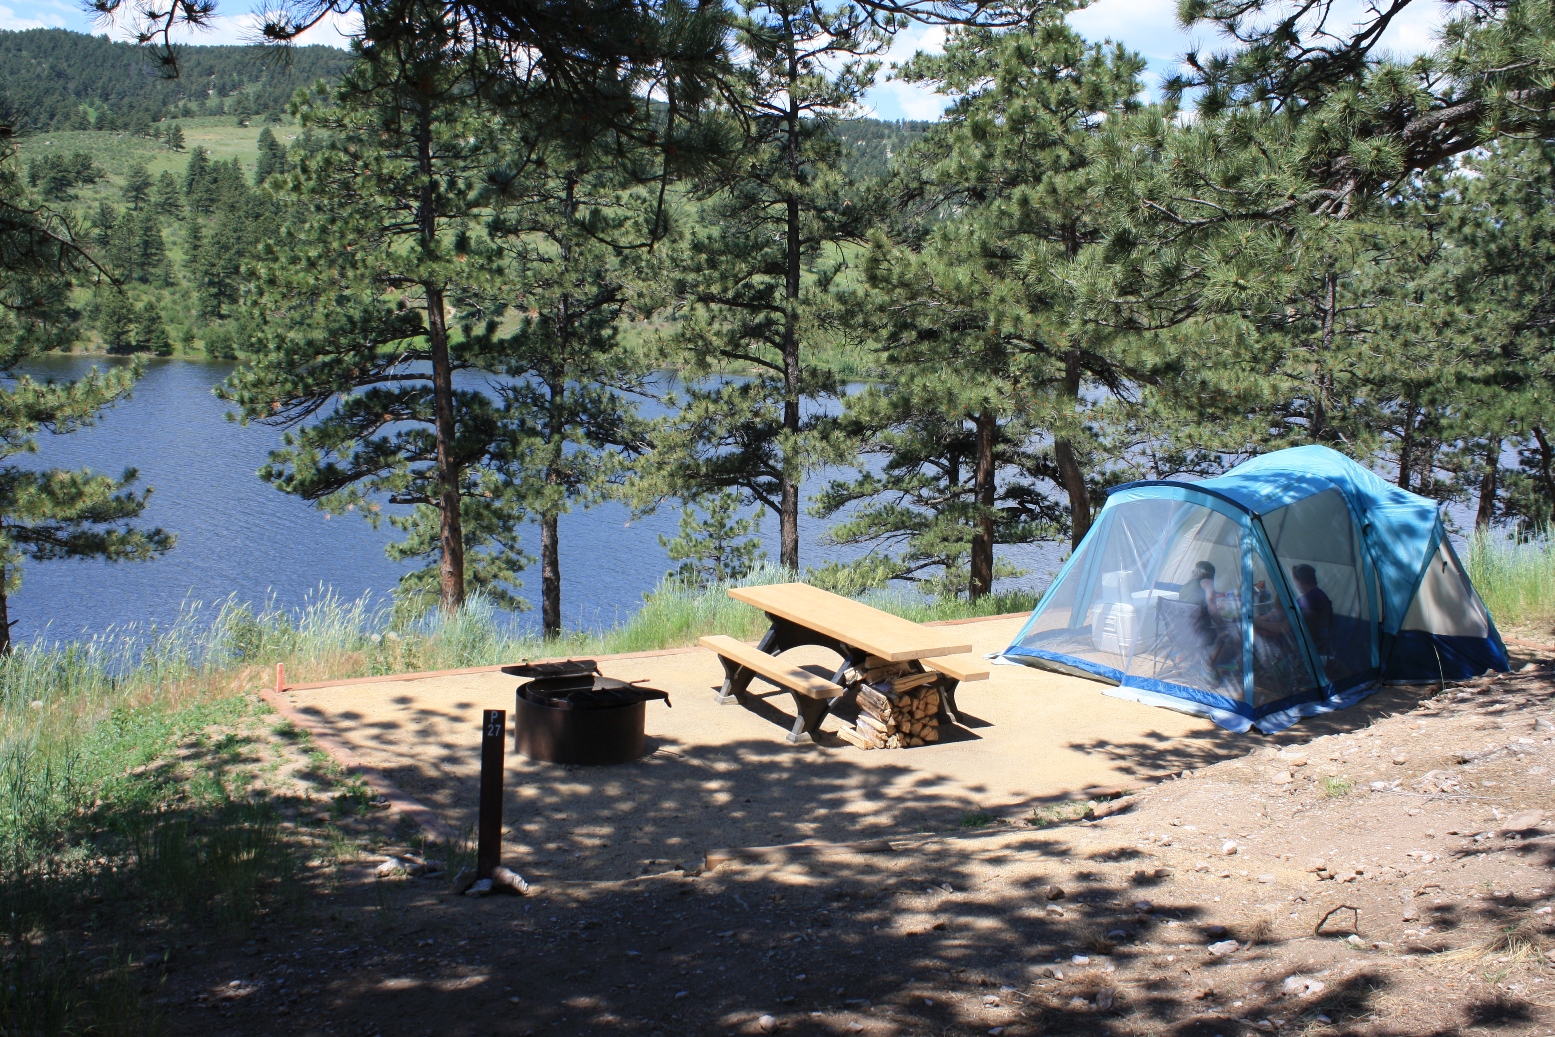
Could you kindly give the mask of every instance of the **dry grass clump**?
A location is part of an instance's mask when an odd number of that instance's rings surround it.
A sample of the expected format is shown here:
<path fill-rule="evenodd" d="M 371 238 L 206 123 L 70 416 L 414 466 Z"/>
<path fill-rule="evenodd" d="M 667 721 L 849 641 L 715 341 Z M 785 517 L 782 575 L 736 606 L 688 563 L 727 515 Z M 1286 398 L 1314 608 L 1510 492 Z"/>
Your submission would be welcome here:
<path fill-rule="evenodd" d="M 1542 924 L 1526 919 L 1516 925 L 1504 927 L 1496 933 L 1469 946 L 1441 954 L 1441 960 L 1466 961 L 1491 961 L 1501 964 L 1546 963 L 1550 949 L 1550 940 Z"/>

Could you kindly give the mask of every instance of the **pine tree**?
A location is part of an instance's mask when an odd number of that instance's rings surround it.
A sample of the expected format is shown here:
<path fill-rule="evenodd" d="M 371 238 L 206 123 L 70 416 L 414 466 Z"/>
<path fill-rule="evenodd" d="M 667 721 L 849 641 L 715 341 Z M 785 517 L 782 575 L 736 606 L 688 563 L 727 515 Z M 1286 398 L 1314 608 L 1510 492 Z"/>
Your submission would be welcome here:
<path fill-rule="evenodd" d="M 238 297 L 241 268 L 247 249 L 232 219 L 218 219 L 212 232 L 199 243 L 197 257 L 194 264 L 194 281 L 200 305 L 199 313 L 202 319 L 208 321 L 225 320 Z"/>
<path fill-rule="evenodd" d="M 331 94 L 310 98 L 301 115 L 325 142 L 317 153 L 303 157 L 286 194 L 294 213 L 286 234 L 263 244 L 245 314 L 251 326 L 240 367 L 222 393 L 241 405 L 245 418 L 294 427 L 261 474 L 276 486 L 334 512 L 360 506 L 370 521 L 382 519 L 377 498 L 434 510 L 439 599 L 444 610 L 457 610 L 466 596 L 466 546 L 463 510 L 490 498 L 480 469 L 494 436 L 491 402 L 476 389 L 454 389 L 454 373 L 469 368 L 449 325 L 449 315 L 476 297 L 490 276 L 481 251 L 456 251 L 473 214 L 471 199 L 491 143 L 450 57 L 461 44 L 452 27 L 435 20 L 403 34 L 394 26 L 368 25 L 366 50 L 376 59 L 359 61 Z"/>
<path fill-rule="evenodd" d="M 688 504 L 683 508 L 678 534 L 674 539 L 662 535 L 658 538 L 671 560 L 682 563 L 666 576 L 687 586 L 704 587 L 741 579 L 750 574 L 767 557 L 758 538 L 762 511 L 744 519 L 737 516 L 741 502 L 739 493 L 727 491 Z M 706 516 L 698 517 L 698 509 Z"/>
<path fill-rule="evenodd" d="M 257 140 L 258 154 L 254 174 L 254 182 L 256 186 L 264 183 L 267 177 L 285 171 L 285 150 L 267 125 L 261 131 Z"/>
<path fill-rule="evenodd" d="M 493 385 L 501 404 L 502 439 L 498 468 L 514 499 L 540 526 L 542 630 L 547 637 L 560 634 L 562 623 L 559 517 L 574 507 L 596 504 L 625 474 L 630 461 L 645 448 L 646 429 L 632 401 L 647 394 L 647 368 L 618 338 L 637 261 L 631 247 L 651 240 L 654 200 L 631 193 L 629 179 L 608 166 L 612 155 L 589 149 L 551 148 L 530 159 L 523 173 L 507 176 L 489 197 L 496 210 L 488 230 L 507 258 L 499 289 L 519 318 L 513 332 L 492 343 L 480 365 L 503 378 Z M 532 155 L 532 146 L 512 151 Z"/>
<path fill-rule="evenodd" d="M 183 222 L 184 237 L 183 242 L 183 275 L 190 284 L 199 285 L 203 278 L 204 244 L 205 238 L 204 221 L 197 217 L 191 217 Z"/>
<path fill-rule="evenodd" d="M 134 224 L 134 253 L 133 268 L 139 281 L 161 285 L 166 285 L 168 276 L 168 265 L 165 245 L 159 219 L 153 211 L 149 209 L 139 214 L 129 216 L 122 222 Z"/>
<path fill-rule="evenodd" d="M 95 421 L 102 410 L 128 394 L 140 372 L 138 367 L 93 373 L 71 382 L 39 382 L 16 369 L 28 359 L 73 341 L 78 325 L 69 304 L 73 276 L 91 263 L 72 237 L 70 222 L 29 197 L 16 170 L 15 148 L 9 139 L 0 138 L 0 268 L 7 288 L 0 296 L 0 369 L 7 377 L 0 391 L 0 461 L 33 452 L 39 430 L 63 435 Z M 135 472 L 127 469 L 118 479 L 84 470 L 41 469 L 32 464 L 0 463 L 0 653 L 11 651 L 11 599 L 20 591 L 23 560 L 45 561 L 70 558 L 144 561 L 171 549 L 174 538 L 163 530 L 137 528 L 132 523 L 143 511 L 149 491 L 134 492 Z"/>
<path fill-rule="evenodd" d="M 751 55 L 737 105 L 750 133 L 734 160 L 703 178 L 697 187 L 699 220 L 666 263 L 665 294 L 678 303 L 673 338 L 687 371 L 696 376 L 735 363 L 752 371 L 750 379 L 687 387 L 682 408 L 657 434 L 649 483 L 661 494 L 689 498 L 733 488 L 778 516 L 781 565 L 799 567 L 799 491 L 803 476 L 823 462 L 825 440 L 817 434 L 818 401 L 839 394 L 837 379 L 811 359 L 812 352 L 838 329 L 834 283 L 846 264 L 846 244 L 861 240 L 868 222 L 845 188 L 838 140 L 830 127 L 857 104 L 874 77 L 872 57 L 886 41 L 864 10 L 847 4 L 830 7 L 778 0 L 747 5 L 737 25 L 738 46 Z"/>
<path fill-rule="evenodd" d="M 113 230 L 120 218 L 118 210 L 111 205 L 106 199 L 101 199 L 92 215 L 92 238 L 93 242 L 99 250 L 106 250 L 110 245 Z"/>
<path fill-rule="evenodd" d="M 135 212 L 139 212 L 142 205 L 149 200 L 154 182 L 144 164 L 136 163 L 126 172 L 123 193 L 124 202 Z"/>
<path fill-rule="evenodd" d="M 823 519 L 845 514 L 845 520 L 827 531 L 828 540 L 841 545 L 869 548 L 869 554 L 847 563 L 832 562 L 810 573 L 814 583 L 853 595 L 895 580 L 914 584 L 937 595 L 978 596 L 998 578 L 1020 575 L 1019 570 L 988 557 L 981 586 L 973 586 L 971 559 L 984 545 L 1023 544 L 1062 536 L 1068 525 L 1067 509 L 1037 487 L 1054 473 L 1044 453 L 1031 448 L 1032 430 L 1018 421 L 1002 420 L 989 429 L 967 413 L 967 385 L 950 364 L 933 371 L 926 367 L 851 395 L 837 431 L 855 449 L 862 472 L 854 480 L 834 479 L 815 500 L 811 511 Z M 989 452 L 980 472 L 981 451 Z M 982 520 L 992 518 L 991 535 Z M 983 492 L 993 486 L 991 503 Z"/>
<path fill-rule="evenodd" d="M 127 295 L 121 289 L 109 288 L 103 292 L 98 307 L 97 325 L 108 351 L 112 353 L 126 353 L 135 351 L 137 335 L 135 310 Z"/>
<path fill-rule="evenodd" d="M 178 123 L 173 123 L 166 131 L 164 138 L 165 143 L 169 150 L 176 152 L 183 151 L 186 145 L 184 132 Z"/>
<path fill-rule="evenodd" d="M 183 184 L 185 197 L 191 215 L 207 217 L 215 215 L 222 200 L 220 175 L 217 168 L 223 164 L 211 162 L 209 154 L 203 146 L 196 146 L 191 153 L 186 167 Z"/>
<path fill-rule="evenodd" d="M 172 343 L 167 331 L 160 307 L 155 300 L 149 300 L 144 303 L 136 316 L 135 333 L 135 346 L 137 351 L 148 352 L 158 356 L 168 356 L 172 354 Z"/>
<path fill-rule="evenodd" d="M 931 485 L 943 487 L 942 515 L 881 502 L 836 534 L 851 539 L 898 539 L 909 549 L 895 564 L 904 577 L 936 563 L 955 573 L 965 550 L 967 591 L 975 599 L 993 590 L 995 545 L 1066 533 L 1076 545 L 1089 529 L 1099 489 L 1116 474 L 1103 462 L 1099 428 L 1113 409 L 1099 404 L 1125 385 L 1148 377 L 1124 341 L 1081 320 L 1062 270 L 1104 233 L 1095 223 L 1084 172 L 1097 127 L 1134 109 L 1142 60 L 1117 48 L 1086 44 L 1056 7 L 1035 17 L 1030 27 L 1003 32 L 969 29 L 954 34 L 942 56 L 918 58 L 904 71 L 908 79 L 932 81 L 956 99 L 945 118 L 903 162 L 899 191 L 921 197 L 928 231 L 906 231 L 898 244 L 878 236 L 864 268 L 873 306 L 859 307 L 885 348 L 893 394 L 918 401 L 916 414 L 865 395 L 851 402 L 870 448 L 887 452 L 888 480 L 867 473 L 851 488 L 834 486 L 822 511 L 867 498 L 897 499 L 909 487 L 933 500 Z M 1028 450 L 1026 440 L 1040 434 L 1051 446 Z M 1047 485 L 1063 496 L 1066 507 L 1048 498 Z M 970 455 L 961 458 L 958 445 L 970 440 Z"/>
<path fill-rule="evenodd" d="M 1555 325 L 1555 147 L 1547 140 L 1507 141 L 1483 149 L 1452 181 L 1463 202 L 1442 210 L 1453 219 L 1448 231 L 1457 259 L 1456 301 L 1470 317 L 1471 333 L 1454 352 L 1455 371 L 1468 386 L 1448 410 L 1447 457 L 1431 460 L 1475 485 L 1477 526 L 1506 519 L 1538 532 L 1555 520 L 1555 348 L 1549 332 Z M 1510 452 L 1518 460 L 1509 466 L 1502 458 Z"/>
<path fill-rule="evenodd" d="M 165 170 L 157 177 L 153 202 L 154 211 L 160 216 L 172 219 L 181 219 L 185 212 L 183 195 L 176 178 L 171 171 Z"/>

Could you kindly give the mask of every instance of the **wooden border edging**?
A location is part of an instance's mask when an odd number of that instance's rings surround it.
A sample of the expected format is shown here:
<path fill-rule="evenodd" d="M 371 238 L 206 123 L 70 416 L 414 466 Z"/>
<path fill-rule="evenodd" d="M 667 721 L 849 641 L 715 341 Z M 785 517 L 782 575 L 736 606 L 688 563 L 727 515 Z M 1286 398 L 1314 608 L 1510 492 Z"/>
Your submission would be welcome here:
<path fill-rule="evenodd" d="M 359 778 L 391 807 L 420 826 L 428 835 L 448 848 L 452 848 L 458 840 L 455 832 L 432 810 L 399 789 L 382 771 L 364 764 L 345 743 L 332 733 L 322 730 L 308 717 L 270 689 L 261 688 L 259 696 L 286 720 L 308 732 L 318 746 L 346 772 Z"/>

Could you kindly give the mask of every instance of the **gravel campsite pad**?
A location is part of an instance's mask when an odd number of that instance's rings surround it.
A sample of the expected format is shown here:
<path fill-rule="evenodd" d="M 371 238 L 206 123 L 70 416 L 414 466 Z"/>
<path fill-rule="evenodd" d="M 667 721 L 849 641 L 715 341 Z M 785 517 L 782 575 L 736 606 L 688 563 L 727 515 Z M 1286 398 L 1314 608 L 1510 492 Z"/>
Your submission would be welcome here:
<path fill-rule="evenodd" d="M 175 1033 L 422 1034 L 930 1034 L 1365 1034 L 1548 1033 L 1555 1028 L 1555 975 L 1546 962 L 1555 892 L 1555 681 L 1545 668 L 1442 690 L 1423 689 L 1389 715 L 1354 710 L 1354 730 L 1334 720 L 1275 739 L 1242 736 L 1238 754 L 1150 785 L 1102 820 L 1074 820 L 1074 806 L 968 814 L 961 824 L 884 831 L 854 823 L 855 837 L 885 835 L 867 851 L 738 858 L 705 871 L 689 845 L 681 860 L 660 859 L 631 877 L 530 873 L 530 894 L 472 899 L 450 894 L 447 875 L 414 876 L 386 861 L 414 850 L 384 810 L 356 826 L 357 856 L 319 874 L 302 914 L 257 925 L 249 942 L 228 942 L 173 962 L 161 982 Z"/>

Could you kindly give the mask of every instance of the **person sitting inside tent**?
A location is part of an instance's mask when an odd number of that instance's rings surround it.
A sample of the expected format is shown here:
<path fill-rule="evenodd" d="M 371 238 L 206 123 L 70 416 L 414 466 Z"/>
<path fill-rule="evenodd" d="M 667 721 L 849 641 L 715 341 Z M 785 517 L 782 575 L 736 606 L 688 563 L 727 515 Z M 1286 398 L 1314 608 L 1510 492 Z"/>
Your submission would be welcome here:
<path fill-rule="evenodd" d="M 1315 569 L 1311 564 L 1301 563 L 1292 567 L 1291 571 L 1298 593 L 1296 603 L 1319 656 L 1325 659 L 1329 656 L 1334 610 L 1331 599 L 1318 585 Z"/>
<path fill-rule="evenodd" d="M 1191 578 L 1179 588 L 1178 600 L 1200 605 L 1212 607 L 1214 602 L 1216 569 L 1212 562 L 1205 560 L 1197 562 Z"/>
<path fill-rule="evenodd" d="M 1240 638 L 1233 626 L 1223 619 L 1221 610 L 1233 595 L 1217 593 L 1215 588 L 1216 566 L 1207 560 L 1200 560 L 1195 566 L 1192 576 L 1178 591 L 1178 600 L 1200 606 L 1196 623 L 1199 634 L 1209 649 L 1208 661 L 1213 668 L 1228 665 L 1240 659 Z"/>

